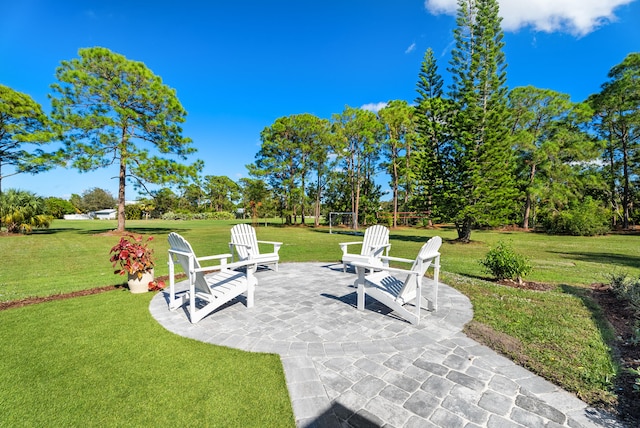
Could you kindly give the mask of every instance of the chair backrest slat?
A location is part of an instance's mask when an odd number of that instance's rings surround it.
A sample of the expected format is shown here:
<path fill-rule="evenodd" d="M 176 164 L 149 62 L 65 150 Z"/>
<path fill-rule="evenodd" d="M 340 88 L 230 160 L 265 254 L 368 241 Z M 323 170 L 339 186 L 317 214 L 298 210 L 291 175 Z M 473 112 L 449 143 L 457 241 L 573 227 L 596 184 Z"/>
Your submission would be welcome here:
<path fill-rule="evenodd" d="M 373 247 L 380 247 L 389 243 L 389 230 L 385 226 L 379 225 L 375 225 L 366 229 L 363 242 L 361 251 L 361 255 L 368 256 L 370 255 L 371 249 Z"/>
<path fill-rule="evenodd" d="M 231 228 L 231 244 L 242 244 L 235 247 L 235 248 L 241 260 L 246 260 L 249 256 L 249 249 L 245 246 L 249 246 L 253 255 L 257 255 L 259 250 L 256 233 L 255 229 L 251 225 L 245 224 L 237 224 Z"/>
<path fill-rule="evenodd" d="M 185 273 L 190 274 L 189 269 L 190 269 L 189 262 L 190 254 L 193 261 L 193 268 L 197 269 L 201 267 L 191 246 L 187 240 L 180 235 L 174 232 L 171 232 L 168 237 L 171 250 L 186 254 L 171 253 L 174 260 L 178 261 Z M 195 272 L 195 287 L 198 292 L 210 294 L 211 292 L 202 272 Z"/>
<path fill-rule="evenodd" d="M 412 298 L 417 288 L 415 281 L 421 281 L 432 261 L 432 259 L 425 260 L 425 258 L 435 253 L 437 253 L 442 243 L 441 237 L 435 236 L 422 246 L 412 266 L 411 270 L 419 272 L 418 278 L 412 275 L 408 276 L 402 288 L 398 294 L 398 298 Z"/>

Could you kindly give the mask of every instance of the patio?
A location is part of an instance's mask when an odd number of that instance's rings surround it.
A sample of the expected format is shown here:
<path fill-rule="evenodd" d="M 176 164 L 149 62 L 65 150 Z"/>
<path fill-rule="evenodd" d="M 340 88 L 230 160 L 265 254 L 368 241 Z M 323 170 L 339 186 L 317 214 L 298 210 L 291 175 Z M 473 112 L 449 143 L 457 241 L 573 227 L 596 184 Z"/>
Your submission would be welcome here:
<path fill-rule="evenodd" d="M 150 303 L 150 312 L 166 329 L 180 335 L 209 343 L 255 352 L 277 353 L 281 357 L 297 425 L 301 427 L 325 427 L 346 426 L 431 427 L 441 426 L 454 427 L 479 426 L 497 427 L 516 426 L 621 426 L 614 420 L 588 407 L 579 399 L 465 336 L 460 330 L 473 317 L 470 300 L 452 288 L 440 283 L 437 312 L 423 311 L 419 326 L 415 326 L 397 317 L 384 306 L 368 298 L 365 311 L 356 310 L 355 273 L 342 273 L 342 264 L 310 263 L 283 263 L 279 272 L 264 270 L 257 272 L 258 283 L 255 294 L 255 307 L 247 310 L 243 298 L 237 299 L 195 324 L 190 324 L 186 310 L 168 311 L 168 291 L 158 293 Z M 425 278 L 425 297 L 432 291 Z"/>

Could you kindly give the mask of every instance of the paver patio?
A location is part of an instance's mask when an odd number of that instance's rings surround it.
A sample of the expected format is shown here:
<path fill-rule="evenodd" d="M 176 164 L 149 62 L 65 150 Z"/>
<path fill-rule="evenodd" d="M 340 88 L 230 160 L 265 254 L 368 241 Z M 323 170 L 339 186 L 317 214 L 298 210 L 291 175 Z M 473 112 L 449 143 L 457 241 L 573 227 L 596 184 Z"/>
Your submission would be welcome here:
<path fill-rule="evenodd" d="M 437 312 L 424 311 L 420 324 L 416 327 L 397 317 L 382 305 L 368 298 L 365 311 L 356 310 L 355 273 L 342 273 L 342 264 L 312 263 L 282 263 L 279 272 L 268 270 L 259 271 L 255 297 L 255 307 L 247 309 L 242 296 L 195 324 L 190 324 L 186 310 L 168 311 L 168 291 L 159 293 L 151 300 L 150 311 L 160 324 L 174 333 L 209 343 L 255 352 L 277 353 L 281 356 L 297 425 L 301 427 L 538 427 L 623 427 L 616 420 L 591 408 L 574 396 L 465 336 L 460 330 L 472 317 L 472 308 L 468 299 L 453 288 L 440 283 Z M 425 297 L 431 291 L 425 278 Z M 178 285 L 186 288 L 186 281 Z"/>

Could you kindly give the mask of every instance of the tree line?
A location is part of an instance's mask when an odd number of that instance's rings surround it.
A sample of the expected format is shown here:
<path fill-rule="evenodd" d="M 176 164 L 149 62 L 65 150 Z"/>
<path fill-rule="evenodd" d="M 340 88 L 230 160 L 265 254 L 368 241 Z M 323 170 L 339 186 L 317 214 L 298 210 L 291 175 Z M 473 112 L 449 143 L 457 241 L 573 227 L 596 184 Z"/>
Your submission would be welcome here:
<path fill-rule="evenodd" d="M 640 156 L 638 145 L 640 117 L 640 53 L 633 53 L 611 69 L 599 92 L 580 102 L 572 102 L 569 95 L 530 86 L 509 89 L 497 0 L 459 1 L 451 60 L 446 69 L 452 82 L 446 88 L 432 49 L 426 50 L 417 76 L 415 100 L 392 100 L 377 112 L 346 106 L 343 111 L 325 119 L 306 113 L 280 117 L 260 133 L 261 148 L 247 168 L 250 177 L 236 182 L 224 176 L 201 176 L 203 162 L 183 163 L 195 150 L 190 139 L 183 136 L 181 126 L 187 115 L 173 90 L 142 64 L 103 48 L 80 49 L 79 58 L 62 62 L 56 71 L 57 82 L 52 85 L 52 111 L 48 117 L 29 96 L 0 85 L 0 199 L 4 165 L 13 166 L 13 173 L 38 173 L 59 165 L 89 171 L 114 165 L 118 170 L 118 230 L 125 230 L 125 189 L 128 182 L 149 197 L 142 212 L 228 212 L 240 207 L 250 216 L 278 215 L 291 225 L 312 216 L 316 224 L 330 211 L 353 213 L 353 228 L 383 221 L 394 227 L 401 221 L 400 212 L 420 212 L 425 224 L 454 223 L 461 241 L 469 241 L 473 228 L 517 225 L 526 229 L 534 227 L 557 233 L 592 234 L 634 224 L 638 215 L 635 207 Z M 51 141 L 60 141 L 63 148 L 48 154 L 42 146 Z M 389 177 L 390 201 L 383 201 L 382 180 Z M 158 185 L 161 190 L 149 190 L 148 184 Z"/>
<path fill-rule="evenodd" d="M 396 226 L 400 211 L 426 212 L 428 222 L 455 223 L 460 241 L 468 241 L 473 227 L 519 226 L 525 229 L 539 227 L 554 233 L 589 234 L 603 233 L 616 226 L 628 228 L 639 216 L 635 207 L 640 156 L 638 145 L 640 118 L 640 53 L 630 53 L 621 64 L 612 68 L 600 92 L 581 102 L 571 102 L 570 95 L 530 86 L 507 89 L 506 84 L 506 67 L 497 1 L 459 2 L 454 35 L 455 43 L 448 69 L 452 83 L 447 89 L 432 50 L 426 50 L 416 82 L 417 97 L 411 105 L 402 100 L 393 100 L 377 113 L 349 107 L 329 120 L 303 114 L 279 118 L 261 133 L 262 146 L 249 170 L 253 176 L 264 179 L 277 193 L 282 213 L 290 223 L 307 212 L 306 204 L 313 201 L 316 208 L 322 200 L 326 211 L 352 211 L 359 223 L 368 224 L 377 221 L 375 214 L 380 211 L 380 186 L 376 184 L 377 173 L 386 172 L 392 194 L 390 225 Z"/>

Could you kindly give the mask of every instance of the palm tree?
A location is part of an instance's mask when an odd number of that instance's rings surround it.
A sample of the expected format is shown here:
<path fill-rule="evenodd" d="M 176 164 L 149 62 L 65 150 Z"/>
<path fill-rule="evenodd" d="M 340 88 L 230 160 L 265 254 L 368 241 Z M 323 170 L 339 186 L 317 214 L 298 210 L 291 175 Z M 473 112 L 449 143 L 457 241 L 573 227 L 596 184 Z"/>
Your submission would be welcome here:
<path fill-rule="evenodd" d="M 0 196 L 0 218 L 7 229 L 8 233 L 31 233 L 34 228 L 48 228 L 53 220 L 53 216 L 44 214 L 45 210 L 44 200 L 31 192 L 14 189 L 9 189 Z"/>

